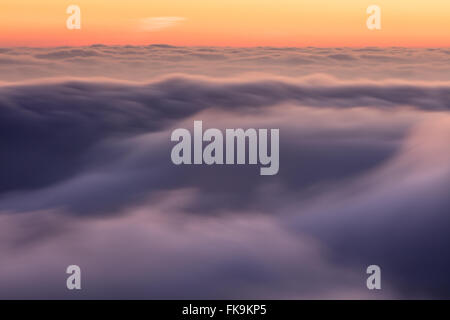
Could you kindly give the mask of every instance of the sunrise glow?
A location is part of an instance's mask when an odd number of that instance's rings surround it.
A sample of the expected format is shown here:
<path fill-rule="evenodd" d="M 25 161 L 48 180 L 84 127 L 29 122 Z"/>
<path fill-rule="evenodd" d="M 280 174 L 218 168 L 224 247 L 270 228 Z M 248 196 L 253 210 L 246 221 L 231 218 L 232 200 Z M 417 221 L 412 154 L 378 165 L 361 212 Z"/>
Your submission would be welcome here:
<path fill-rule="evenodd" d="M 446 0 L 376 1 L 382 10 L 382 30 L 371 31 L 366 28 L 365 22 L 367 18 L 366 8 L 375 2 L 366 0 L 277 0 L 234 0 L 222 1 L 194 0 L 190 1 L 180 0 L 154 1 L 131 0 L 127 1 L 90 0 L 59 1 L 55 0 L 4 0 L 0 6 L 0 46 L 47 46 L 105 44 L 128 44 L 137 45 L 159 43 L 178 45 L 221 46 L 348 46 L 352 47 L 367 46 L 375 46 L 446 47 L 450 45 L 450 2 Z M 66 29 L 67 8 L 71 3 L 81 7 L 82 29 L 74 31 Z"/>

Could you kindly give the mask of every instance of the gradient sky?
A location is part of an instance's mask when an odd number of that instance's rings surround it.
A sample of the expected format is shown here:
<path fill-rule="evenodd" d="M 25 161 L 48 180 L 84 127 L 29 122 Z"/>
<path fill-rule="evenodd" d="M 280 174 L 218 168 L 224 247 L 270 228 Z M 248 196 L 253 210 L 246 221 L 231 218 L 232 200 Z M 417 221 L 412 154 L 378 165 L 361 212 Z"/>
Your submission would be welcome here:
<path fill-rule="evenodd" d="M 375 1 L 369 0 L 231 0 L 171 0 L 157 1 L 135 0 L 120 1 L 114 0 L 75 0 L 71 1 L 51 0 L 2 0 L 0 7 L 0 46 L 44 46 L 104 44 L 139 44 L 162 43 L 177 45 L 261 46 L 408 46 L 417 47 L 436 46 L 445 47 L 450 46 L 450 4 L 449 0 L 379 0 Z M 368 31 L 365 22 L 367 18 L 366 9 L 371 4 L 378 4 L 382 10 L 382 31 Z M 66 9 L 71 3 L 81 6 L 82 26 L 81 30 L 66 30 Z M 165 28 L 156 29 L 143 24 L 143 19 L 156 17 L 176 17 L 172 23 L 165 23 Z"/>

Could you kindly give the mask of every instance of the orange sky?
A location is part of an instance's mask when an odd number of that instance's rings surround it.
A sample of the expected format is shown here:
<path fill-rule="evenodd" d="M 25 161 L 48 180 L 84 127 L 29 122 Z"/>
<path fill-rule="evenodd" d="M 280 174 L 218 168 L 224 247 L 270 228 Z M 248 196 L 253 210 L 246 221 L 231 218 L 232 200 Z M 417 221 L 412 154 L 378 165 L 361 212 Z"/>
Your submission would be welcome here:
<path fill-rule="evenodd" d="M 450 0 L 256 0 L 71 0 L 0 0 L 0 46 L 44 46 L 106 44 L 140 44 L 163 43 L 178 45 L 261 46 L 405 46 L 422 47 L 431 46 L 450 47 Z M 372 4 L 380 5 L 382 12 L 382 31 L 369 31 L 366 26 L 366 8 Z M 81 30 L 68 30 L 65 25 L 68 15 L 65 10 L 71 3 L 81 7 Z"/>

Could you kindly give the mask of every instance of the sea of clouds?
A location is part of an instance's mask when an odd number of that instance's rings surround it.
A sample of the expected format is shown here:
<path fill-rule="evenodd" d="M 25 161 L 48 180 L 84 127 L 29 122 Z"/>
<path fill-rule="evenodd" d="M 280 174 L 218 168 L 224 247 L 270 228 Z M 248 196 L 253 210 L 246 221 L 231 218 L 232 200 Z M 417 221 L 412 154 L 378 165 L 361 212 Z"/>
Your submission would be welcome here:
<path fill-rule="evenodd" d="M 0 298 L 214 298 L 450 298 L 450 255 L 446 253 L 450 235 L 450 49 L 362 48 L 235 48 L 151 46 L 95 46 L 76 48 L 0 48 Z M 193 120 L 202 120 L 204 128 L 280 128 L 280 172 L 274 176 L 260 176 L 256 166 L 175 166 L 170 159 L 170 133 L 176 128 L 192 129 Z M 377 263 L 382 269 L 382 291 L 374 292 L 366 289 L 366 266 Z M 67 291 L 65 268 L 73 263 L 82 268 L 82 291 Z"/>

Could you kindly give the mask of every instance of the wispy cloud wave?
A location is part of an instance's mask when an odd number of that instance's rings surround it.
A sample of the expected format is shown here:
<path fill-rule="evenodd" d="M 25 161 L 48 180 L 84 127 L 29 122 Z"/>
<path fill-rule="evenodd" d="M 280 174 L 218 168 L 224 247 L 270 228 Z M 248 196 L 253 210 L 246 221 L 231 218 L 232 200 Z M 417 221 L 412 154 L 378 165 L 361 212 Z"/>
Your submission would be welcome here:
<path fill-rule="evenodd" d="M 0 144 L 2 148 L 0 175 L 0 280 L 0 298 L 68 297 L 60 277 L 68 264 L 78 263 L 86 271 L 89 290 L 82 290 L 80 298 L 295 298 L 450 297 L 447 283 L 450 260 L 444 255 L 450 242 L 449 200 L 450 178 L 450 80 L 445 72 L 448 53 L 418 49 L 404 55 L 406 49 L 187 48 L 156 45 L 145 47 L 110 47 L 99 45 L 83 48 L 16 48 L 0 52 L 6 60 L 0 66 L 22 81 L 25 75 L 67 75 L 78 70 L 115 79 L 77 79 L 7 83 L 0 85 Z M 205 128 L 280 128 L 280 171 L 276 176 L 261 178 L 253 166 L 174 166 L 170 160 L 170 133 L 175 127 L 191 128 L 195 119 L 202 119 Z M 365 266 L 379 263 L 383 269 L 383 291 L 375 295 L 365 288 Z M 239 66 L 262 71 L 258 76 L 237 76 Z M 161 69 L 150 77 L 145 68 L 140 75 L 133 73 L 148 65 Z M 290 73 L 302 62 L 307 75 Z M 436 81 L 423 81 L 419 67 L 428 66 L 423 72 Z M 350 75 L 359 71 L 368 76 L 355 79 Z M 232 70 L 231 77 L 224 77 L 220 70 Z M 172 70 L 183 71 L 184 75 L 166 75 Z M 104 283 L 115 290 L 103 290 Z M 209 76 L 198 76 L 201 69 Z M 327 75 L 315 74 L 326 69 Z M 397 80 L 388 80 L 395 73 Z"/>

